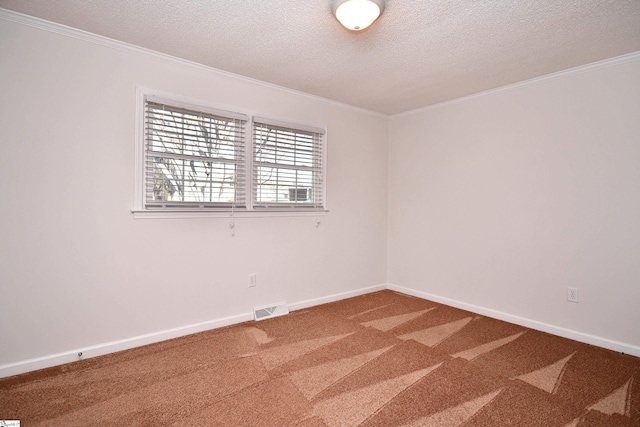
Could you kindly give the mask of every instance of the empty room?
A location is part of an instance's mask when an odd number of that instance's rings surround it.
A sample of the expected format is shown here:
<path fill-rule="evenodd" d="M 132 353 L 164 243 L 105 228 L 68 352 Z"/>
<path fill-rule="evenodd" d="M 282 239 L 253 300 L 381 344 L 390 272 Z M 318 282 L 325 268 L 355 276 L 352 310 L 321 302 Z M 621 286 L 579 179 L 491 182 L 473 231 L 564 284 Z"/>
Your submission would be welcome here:
<path fill-rule="evenodd" d="M 312 0 L 78 1 L 0 0 L 0 423 L 9 426 L 416 426 L 631 427 L 640 425 L 640 3 L 636 0 L 533 1 Z"/>

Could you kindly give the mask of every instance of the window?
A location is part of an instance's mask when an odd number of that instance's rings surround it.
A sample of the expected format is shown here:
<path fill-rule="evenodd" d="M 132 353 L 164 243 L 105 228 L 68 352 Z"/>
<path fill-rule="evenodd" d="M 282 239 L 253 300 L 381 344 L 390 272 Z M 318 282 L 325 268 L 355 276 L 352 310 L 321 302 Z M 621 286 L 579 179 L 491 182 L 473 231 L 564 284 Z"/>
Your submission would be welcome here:
<path fill-rule="evenodd" d="M 247 119 L 229 114 L 216 114 L 179 107 L 156 101 L 149 97 L 145 101 L 145 209 L 188 208 L 245 207 L 245 181 L 244 130 Z"/>
<path fill-rule="evenodd" d="M 322 145 L 323 131 L 318 129 L 304 129 L 284 125 L 267 119 L 253 118 L 253 207 L 259 209 L 276 207 L 287 208 L 323 208 L 323 182 Z"/>
<path fill-rule="evenodd" d="M 137 161 L 135 214 L 154 216 L 158 213 L 184 213 L 188 216 L 209 213 L 297 212 L 324 210 L 324 129 L 298 125 L 201 106 L 188 100 L 177 99 L 145 90 L 138 90 L 139 109 Z"/>

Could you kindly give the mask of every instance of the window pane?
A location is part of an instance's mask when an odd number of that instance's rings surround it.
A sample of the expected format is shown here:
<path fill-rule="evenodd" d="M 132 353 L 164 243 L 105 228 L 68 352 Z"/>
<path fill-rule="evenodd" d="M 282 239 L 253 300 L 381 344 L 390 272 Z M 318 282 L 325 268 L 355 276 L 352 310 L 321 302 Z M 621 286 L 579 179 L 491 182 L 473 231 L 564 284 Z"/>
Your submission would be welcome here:
<path fill-rule="evenodd" d="M 255 147 L 256 160 L 262 162 L 277 163 L 287 165 L 313 167 L 314 138 L 312 134 L 304 134 L 272 128 L 260 127 L 256 129 L 255 139 L 256 149 Z"/>
<path fill-rule="evenodd" d="M 313 203 L 313 171 L 258 166 L 255 171 L 254 181 L 256 186 L 256 202 L 261 203 Z"/>
<path fill-rule="evenodd" d="M 256 122 L 253 124 L 254 154 L 253 201 L 255 207 L 297 206 L 318 207 L 323 206 L 322 197 L 322 134 L 314 132 Z"/>
<path fill-rule="evenodd" d="M 147 191 L 147 201 L 199 202 L 233 203 L 236 196 L 236 176 L 237 166 L 233 164 L 177 159 L 166 157 L 155 157 L 151 165 L 147 167 L 148 172 L 147 181 L 151 191 Z"/>
<path fill-rule="evenodd" d="M 173 208 L 177 204 L 222 204 L 244 203 L 244 141 L 243 134 L 244 124 L 242 120 L 215 116 L 208 114 L 155 103 L 147 102 L 146 127 L 146 198 L 148 205 L 163 205 L 170 201 Z"/>

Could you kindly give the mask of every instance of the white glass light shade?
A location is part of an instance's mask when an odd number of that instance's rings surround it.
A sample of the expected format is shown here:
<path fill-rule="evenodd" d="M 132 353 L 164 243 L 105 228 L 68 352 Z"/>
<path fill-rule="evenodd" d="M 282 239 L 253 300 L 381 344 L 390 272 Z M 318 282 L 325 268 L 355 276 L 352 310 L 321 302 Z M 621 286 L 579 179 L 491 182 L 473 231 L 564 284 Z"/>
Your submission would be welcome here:
<path fill-rule="evenodd" d="M 384 6 L 383 0 L 334 0 L 333 5 L 333 13 L 341 24 L 348 29 L 357 31 L 365 29 L 373 23 L 381 14 Z"/>

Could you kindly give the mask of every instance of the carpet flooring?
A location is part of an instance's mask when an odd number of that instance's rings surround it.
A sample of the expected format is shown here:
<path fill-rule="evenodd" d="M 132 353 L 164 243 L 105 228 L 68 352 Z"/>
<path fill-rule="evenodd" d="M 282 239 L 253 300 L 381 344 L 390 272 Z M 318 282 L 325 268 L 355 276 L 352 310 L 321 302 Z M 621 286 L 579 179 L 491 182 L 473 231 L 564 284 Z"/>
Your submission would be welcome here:
<path fill-rule="evenodd" d="M 502 426 L 586 427 L 640 426 L 640 359 L 569 340 L 392 291 L 382 291 L 303 310 L 259 322 L 249 322 L 0 380 L 0 420 L 21 420 L 21 426 L 298 426 L 302 427 L 377 426 L 497 427 Z"/>

